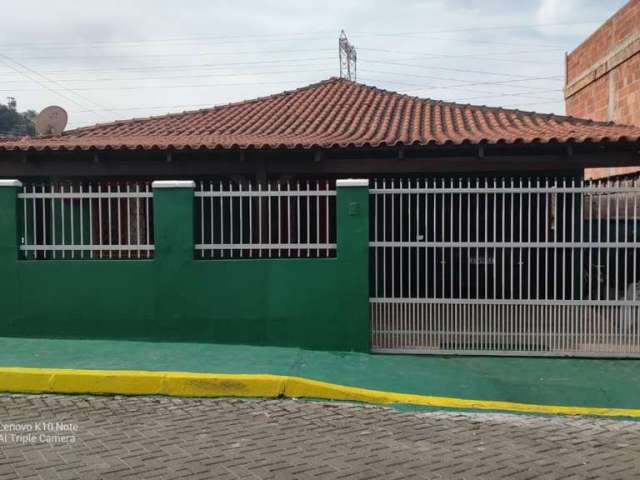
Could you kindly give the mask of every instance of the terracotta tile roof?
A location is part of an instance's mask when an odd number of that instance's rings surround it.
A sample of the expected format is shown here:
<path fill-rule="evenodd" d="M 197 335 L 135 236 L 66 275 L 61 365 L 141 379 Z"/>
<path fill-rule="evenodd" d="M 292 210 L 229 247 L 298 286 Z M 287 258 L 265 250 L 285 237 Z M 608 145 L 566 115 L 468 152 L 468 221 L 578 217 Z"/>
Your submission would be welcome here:
<path fill-rule="evenodd" d="M 200 110 L 147 118 L 121 121 L 71 130 L 57 137 L 0 141 L 0 150 L 150 149 L 321 148 L 376 147 L 395 145 L 454 145 L 467 144 L 629 141 L 640 141 L 640 128 L 554 115 L 480 106 L 475 106 L 418 98 L 384 90 L 345 80 L 332 78 L 303 88 L 257 99 Z"/>

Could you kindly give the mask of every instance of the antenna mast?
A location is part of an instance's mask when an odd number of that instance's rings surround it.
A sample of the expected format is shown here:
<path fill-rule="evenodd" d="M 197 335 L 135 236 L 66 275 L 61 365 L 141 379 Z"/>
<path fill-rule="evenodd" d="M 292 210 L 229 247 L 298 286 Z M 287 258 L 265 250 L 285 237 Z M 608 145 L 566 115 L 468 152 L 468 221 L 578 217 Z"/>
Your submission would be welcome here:
<path fill-rule="evenodd" d="M 346 33 L 342 29 L 339 39 L 339 50 L 340 72 L 340 78 L 344 78 L 349 80 L 356 81 L 357 79 L 357 71 L 356 67 L 357 59 L 357 53 L 355 48 L 348 40 Z"/>

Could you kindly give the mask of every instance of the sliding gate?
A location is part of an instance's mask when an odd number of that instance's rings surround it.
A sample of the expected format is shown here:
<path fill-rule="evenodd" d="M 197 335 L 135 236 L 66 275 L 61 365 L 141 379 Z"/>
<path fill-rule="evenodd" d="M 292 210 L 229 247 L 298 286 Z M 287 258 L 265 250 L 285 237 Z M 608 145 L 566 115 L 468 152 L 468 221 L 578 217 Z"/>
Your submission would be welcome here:
<path fill-rule="evenodd" d="M 607 356 L 640 356 L 640 184 L 637 180 L 589 182 L 574 178 L 446 178 L 372 180 L 370 201 L 371 331 L 373 352 Z"/>

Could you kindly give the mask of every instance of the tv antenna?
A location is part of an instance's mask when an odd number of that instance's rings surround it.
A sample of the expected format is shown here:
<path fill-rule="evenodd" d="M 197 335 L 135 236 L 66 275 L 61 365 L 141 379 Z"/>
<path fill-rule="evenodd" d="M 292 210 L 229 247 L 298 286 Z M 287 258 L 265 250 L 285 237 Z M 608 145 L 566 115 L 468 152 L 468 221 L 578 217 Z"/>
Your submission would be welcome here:
<path fill-rule="evenodd" d="M 38 114 L 35 120 L 35 127 L 37 136 L 54 135 L 59 135 L 63 132 L 68 120 L 67 112 L 62 108 L 58 106 L 48 106 Z"/>
<path fill-rule="evenodd" d="M 340 78 L 344 78 L 349 80 L 356 81 L 357 79 L 357 71 L 356 67 L 357 59 L 357 53 L 355 48 L 348 40 L 346 33 L 342 29 L 339 39 L 339 50 L 340 72 Z"/>

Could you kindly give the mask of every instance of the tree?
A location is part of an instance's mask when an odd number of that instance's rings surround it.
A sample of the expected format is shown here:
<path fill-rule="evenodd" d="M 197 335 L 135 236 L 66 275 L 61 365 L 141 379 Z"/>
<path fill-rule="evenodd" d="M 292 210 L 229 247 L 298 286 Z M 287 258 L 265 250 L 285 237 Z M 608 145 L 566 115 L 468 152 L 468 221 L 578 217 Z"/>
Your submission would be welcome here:
<path fill-rule="evenodd" d="M 36 116 L 36 112 L 32 110 L 28 110 L 24 112 L 18 112 L 16 99 L 12 97 L 8 97 L 6 105 L 0 103 L 0 136 L 22 136 L 26 135 L 31 136 L 35 135 L 35 128 L 34 121 Z"/>

